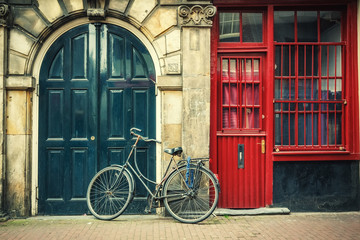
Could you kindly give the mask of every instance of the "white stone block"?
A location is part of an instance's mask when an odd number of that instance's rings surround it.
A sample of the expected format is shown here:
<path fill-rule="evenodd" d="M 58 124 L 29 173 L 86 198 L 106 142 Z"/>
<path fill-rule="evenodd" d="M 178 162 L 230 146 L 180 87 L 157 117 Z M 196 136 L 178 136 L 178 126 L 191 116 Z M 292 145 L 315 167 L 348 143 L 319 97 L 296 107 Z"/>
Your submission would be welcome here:
<path fill-rule="evenodd" d="M 26 58 L 16 55 L 10 52 L 9 57 L 9 64 L 8 68 L 9 70 L 9 74 L 18 74 L 23 75 L 25 71 L 25 68 Z"/>
<path fill-rule="evenodd" d="M 163 94 L 163 108 L 164 120 L 164 124 L 181 124 L 182 122 L 182 92 L 180 91 L 164 91 Z"/>
<path fill-rule="evenodd" d="M 110 0 L 109 5 L 109 9 L 118 11 L 124 13 L 129 3 L 129 0 Z"/>
<path fill-rule="evenodd" d="M 28 37 L 22 32 L 16 29 L 11 29 L 10 34 L 10 49 L 11 49 L 18 52 L 28 55 L 33 44 L 34 43 L 33 40 Z"/>
<path fill-rule="evenodd" d="M 135 0 L 131 7 L 129 11 L 129 15 L 134 18 L 140 22 L 141 22 L 145 19 L 155 6 L 156 6 L 157 2 L 156 0 L 149 0 L 145 1 L 141 0 Z"/>
<path fill-rule="evenodd" d="M 154 37 L 156 37 L 165 32 L 170 28 L 173 26 L 177 25 L 177 9 L 175 8 L 170 7 L 168 8 L 160 8 L 156 9 L 149 19 L 144 25 L 151 33 Z"/>
<path fill-rule="evenodd" d="M 173 30 L 173 31 L 166 35 L 166 45 L 167 53 L 170 53 L 175 52 L 180 50 L 181 46 L 181 41 L 180 34 L 181 34 L 179 29 L 175 29 L 177 30 Z"/>
<path fill-rule="evenodd" d="M 29 8 L 16 8 L 14 14 L 14 24 L 21 26 L 23 28 L 35 36 L 38 36 L 43 30 L 46 26 L 44 22 L 33 9 Z"/>
<path fill-rule="evenodd" d="M 38 0 L 39 6 L 40 11 L 45 15 L 47 19 L 51 22 L 55 21 L 56 19 L 64 15 L 64 14 L 57 0 Z"/>
<path fill-rule="evenodd" d="M 72 12 L 78 10 L 80 10 L 84 8 L 83 5 L 83 0 L 63 0 L 68 12 Z"/>
<path fill-rule="evenodd" d="M 179 54 L 172 56 L 166 58 L 166 73 L 169 74 L 181 74 L 181 55 Z"/>

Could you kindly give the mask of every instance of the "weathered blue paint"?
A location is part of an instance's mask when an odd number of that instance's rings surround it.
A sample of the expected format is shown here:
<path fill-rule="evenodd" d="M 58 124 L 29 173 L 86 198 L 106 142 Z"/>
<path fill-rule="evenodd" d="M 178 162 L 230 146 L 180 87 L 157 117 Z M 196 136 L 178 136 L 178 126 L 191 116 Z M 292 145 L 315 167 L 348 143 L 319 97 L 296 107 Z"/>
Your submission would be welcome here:
<path fill-rule="evenodd" d="M 124 161 L 134 141 L 128 132 L 131 127 L 137 127 L 144 130 L 143 135 L 151 138 L 155 138 L 155 70 L 149 53 L 140 41 L 133 34 L 122 28 L 113 25 L 96 23 L 74 28 L 63 35 L 52 45 L 45 57 L 40 71 L 39 138 L 39 213 L 52 214 L 80 214 L 88 212 L 85 198 L 88 183 L 94 174 L 102 168 L 111 164 L 120 164 Z M 137 150 L 141 169 L 151 177 L 155 179 L 155 144 L 144 144 Z M 142 189 L 138 189 L 139 196 L 135 197 L 136 206 L 132 212 L 140 212 L 144 210 L 138 205 L 145 205 L 146 193 Z"/>

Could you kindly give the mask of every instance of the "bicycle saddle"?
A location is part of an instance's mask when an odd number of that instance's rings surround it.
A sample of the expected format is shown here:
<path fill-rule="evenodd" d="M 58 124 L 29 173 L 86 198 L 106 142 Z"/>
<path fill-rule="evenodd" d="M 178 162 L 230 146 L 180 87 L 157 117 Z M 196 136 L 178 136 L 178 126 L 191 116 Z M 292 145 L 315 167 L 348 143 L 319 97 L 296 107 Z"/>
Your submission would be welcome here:
<path fill-rule="evenodd" d="M 165 149 L 164 152 L 174 156 L 176 155 L 180 156 L 183 150 L 182 151 L 182 147 L 175 147 L 177 148 L 173 148 Z"/>

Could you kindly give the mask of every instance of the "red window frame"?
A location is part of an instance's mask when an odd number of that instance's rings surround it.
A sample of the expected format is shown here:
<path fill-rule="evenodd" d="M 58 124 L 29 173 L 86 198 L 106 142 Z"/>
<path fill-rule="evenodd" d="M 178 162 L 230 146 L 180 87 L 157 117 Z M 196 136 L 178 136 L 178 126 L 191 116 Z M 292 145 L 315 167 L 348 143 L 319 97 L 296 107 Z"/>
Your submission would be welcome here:
<path fill-rule="evenodd" d="M 221 86 L 220 86 L 221 112 L 220 116 L 221 131 L 262 131 L 262 75 L 262 56 L 222 56 L 220 59 L 221 68 L 220 80 Z M 256 60 L 258 63 L 256 70 L 255 64 Z M 232 61 L 235 65 L 231 66 Z M 250 66 L 246 64 L 250 62 Z M 247 123 L 243 124 L 245 120 Z"/>
<path fill-rule="evenodd" d="M 220 63 L 217 58 L 223 54 L 231 55 L 231 54 L 251 52 L 261 53 L 265 53 L 264 77 L 263 88 L 273 88 L 274 82 L 270 83 L 269 78 L 274 78 L 275 49 L 273 31 L 274 15 L 274 9 L 293 10 L 325 11 L 330 10 L 337 10 L 341 9 L 345 12 L 343 20 L 343 24 L 347 28 L 342 32 L 344 36 L 342 39 L 345 44 L 343 58 L 344 79 L 346 79 L 346 83 L 343 88 L 345 104 L 343 111 L 343 115 L 345 128 L 342 134 L 344 149 L 338 148 L 334 149 L 324 148 L 311 151 L 296 151 L 300 149 L 282 149 L 276 152 L 274 134 L 274 103 L 271 101 L 265 101 L 265 119 L 263 123 L 266 127 L 266 133 L 269 137 L 266 142 L 267 156 L 274 161 L 303 161 L 332 160 L 360 160 L 359 125 L 359 95 L 357 39 L 357 21 L 357 0 L 345 0 L 341 2 L 337 0 L 330 0 L 325 3 L 321 0 L 315 0 L 311 1 L 305 0 L 286 1 L 278 0 L 255 0 L 251 1 L 241 0 L 214 0 L 213 3 L 217 8 L 217 13 L 214 19 L 214 24 L 212 28 L 211 47 L 211 62 L 212 70 L 211 75 L 212 81 L 212 96 L 216 95 L 213 89 L 219 89 L 213 87 L 218 84 L 219 69 Z M 238 10 L 259 10 L 264 12 L 263 19 L 263 44 L 247 44 L 219 42 L 218 12 L 232 12 Z M 221 127 L 218 117 L 219 111 L 221 107 L 218 100 L 219 96 L 211 98 L 211 119 L 210 126 L 212 130 L 210 138 L 211 142 L 211 149 L 216 149 L 216 133 Z M 263 99 L 274 99 L 274 92 L 267 92 Z M 210 155 L 216 158 L 216 150 L 210 152 Z"/>
<path fill-rule="evenodd" d="M 275 54 L 275 62 L 279 65 L 280 71 L 274 71 L 274 82 L 280 82 L 280 96 L 276 92 L 277 88 L 275 83 L 274 86 L 274 136 L 275 150 L 343 150 L 345 145 L 345 106 L 346 102 L 344 94 L 344 85 L 346 81 L 344 68 L 345 64 L 345 44 L 343 31 L 347 28 L 344 23 L 344 12 L 341 13 L 341 31 L 339 32 L 342 42 L 321 42 L 320 29 L 320 10 L 310 10 L 317 13 L 317 42 L 298 42 L 298 31 L 297 16 L 298 10 L 293 10 L 294 14 L 294 42 L 274 42 Z M 333 86 L 329 86 L 330 82 L 334 82 L 335 93 L 336 95 L 336 83 L 341 81 L 341 97 L 334 96 L 334 98 L 329 96 L 330 90 Z M 329 59 L 330 49 L 334 49 L 334 77 L 329 74 L 330 68 Z M 306 68 L 307 62 L 306 51 L 310 46 L 311 52 L 311 74 L 307 74 Z M 311 96 L 306 96 L 306 84 L 311 81 Z M 340 75 L 337 71 L 337 55 L 341 57 L 340 62 L 341 66 Z M 301 47 L 303 51 L 304 62 L 299 61 Z M 303 64 L 303 75 L 300 74 L 299 64 Z M 321 72 L 325 64 L 326 72 Z M 323 51 L 326 56 L 325 62 L 323 58 Z M 303 91 L 300 91 L 300 85 L 303 85 Z M 283 95 L 283 90 L 287 90 L 286 94 Z M 275 52 L 280 49 L 280 55 Z M 317 88 L 315 96 L 313 89 Z M 338 48 L 342 54 L 337 53 Z M 306 130 L 310 127 L 312 131 Z M 285 70 L 285 65 L 289 68 Z M 313 66 L 317 64 L 317 69 Z M 282 73 L 287 71 L 287 75 Z M 337 126 L 340 122 L 342 126 Z M 303 94 L 303 98 L 299 97 Z M 323 96 L 325 91 L 326 96 Z"/>

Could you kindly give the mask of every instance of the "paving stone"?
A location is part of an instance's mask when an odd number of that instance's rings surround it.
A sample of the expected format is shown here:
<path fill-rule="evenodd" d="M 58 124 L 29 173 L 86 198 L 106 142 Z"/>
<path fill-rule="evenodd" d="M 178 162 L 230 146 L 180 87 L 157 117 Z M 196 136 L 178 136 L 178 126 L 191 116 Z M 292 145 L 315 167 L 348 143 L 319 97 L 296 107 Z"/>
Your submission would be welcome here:
<path fill-rule="evenodd" d="M 72 216 L 52 217 L 42 216 L 25 219 L 18 219 L 0 223 L 0 239 L 4 240 L 11 239 L 22 239 L 33 240 L 44 239 L 167 239 L 280 239 L 359 239 L 360 233 L 360 212 L 346 212 L 344 213 L 293 213 L 285 215 L 232 216 L 220 216 L 212 217 L 198 224 L 184 224 L 167 217 L 163 217 L 156 215 L 124 215 L 112 221 L 101 221 L 96 219 L 91 216 Z"/>

